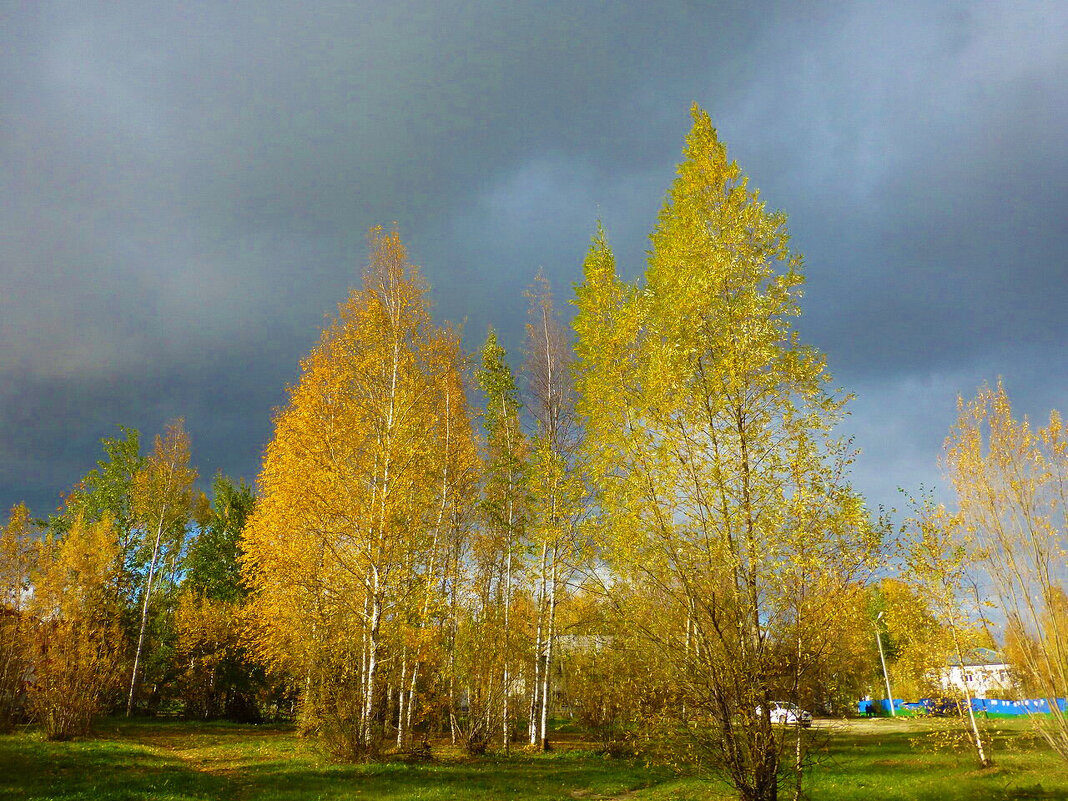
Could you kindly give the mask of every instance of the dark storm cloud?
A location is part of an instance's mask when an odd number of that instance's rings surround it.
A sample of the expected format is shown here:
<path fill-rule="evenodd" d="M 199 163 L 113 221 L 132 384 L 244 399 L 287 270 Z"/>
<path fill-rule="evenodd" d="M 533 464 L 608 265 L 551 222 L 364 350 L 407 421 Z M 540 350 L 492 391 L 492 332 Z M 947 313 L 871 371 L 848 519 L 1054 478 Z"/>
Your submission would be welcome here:
<path fill-rule="evenodd" d="M 120 422 L 141 427 L 146 440 L 170 417 L 186 416 L 199 468 L 253 476 L 275 407 L 322 323 L 358 276 L 368 226 L 395 222 L 433 286 L 439 316 L 466 321 L 466 345 L 474 349 L 491 322 L 514 351 L 521 340 L 522 288 L 542 266 L 565 301 L 596 220 L 603 219 L 625 275 L 638 275 L 654 218 L 677 161 L 693 99 L 709 110 L 734 155 L 773 207 L 784 209 L 810 274 L 802 331 L 827 353 L 838 381 L 859 393 L 851 428 L 865 452 L 856 480 L 878 502 L 893 502 L 893 486 L 938 477 L 933 464 L 958 394 L 1000 374 L 1032 414 L 1063 404 L 1067 146 L 1067 14 L 1059 4 L 794 4 L 496 3 L 181 3 L 23 4 L 5 15 L 0 44 L 0 503 L 24 498 L 42 512 L 99 457 L 97 442 Z"/>

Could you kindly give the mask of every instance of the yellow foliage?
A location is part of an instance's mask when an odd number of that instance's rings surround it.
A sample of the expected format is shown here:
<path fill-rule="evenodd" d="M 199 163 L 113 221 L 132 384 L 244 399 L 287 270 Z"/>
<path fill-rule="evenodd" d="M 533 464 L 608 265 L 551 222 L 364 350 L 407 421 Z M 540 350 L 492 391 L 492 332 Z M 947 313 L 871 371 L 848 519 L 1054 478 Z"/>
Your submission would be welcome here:
<path fill-rule="evenodd" d="M 371 230 L 371 259 L 360 289 L 353 290 L 302 365 L 301 377 L 275 421 L 275 436 L 267 448 L 260 478 L 260 500 L 243 534 L 244 572 L 252 593 L 252 648 L 267 662 L 300 677 L 306 689 L 305 706 L 312 726 L 329 728 L 345 756 L 356 756 L 377 747 L 381 724 L 374 703 L 387 643 L 398 643 L 404 621 L 418 620 L 427 614 L 450 531 L 464 484 L 469 482 L 476 456 L 464 397 L 457 335 L 431 323 L 424 284 L 396 233 Z"/>
<path fill-rule="evenodd" d="M 220 713 L 217 686 L 221 682 L 220 671 L 228 660 L 235 661 L 240 659 L 239 647 L 241 632 L 236 606 L 229 602 L 212 599 L 185 591 L 180 597 L 174 623 L 177 634 L 175 661 L 181 670 L 179 683 L 186 706 L 186 714 L 209 718 Z"/>
<path fill-rule="evenodd" d="M 0 535 L 0 733 L 10 731 L 21 711 L 23 685 L 27 677 L 31 655 L 30 619 L 26 609 L 35 554 L 33 529 L 27 507 L 22 503 L 11 508 L 8 523 Z"/>
<path fill-rule="evenodd" d="M 885 579 L 878 584 L 885 612 L 881 622 L 885 625 L 885 646 L 888 650 L 888 666 L 894 694 L 899 697 L 914 699 L 941 695 L 938 680 L 939 671 L 946 665 L 951 652 L 950 642 L 927 601 L 907 584 L 897 579 Z"/>
<path fill-rule="evenodd" d="M 766 711 L 781 686 L 783 657 L 789 654 L 795 698 L 824 650 L 813 634 L 827 630 L 841 615 L 833 595 L 859 578 L 878 538 L 844 476 L 852 457 L 850 445 L 832 436 L 847 398 L 829 391 L 822 355 L 801 344 L 789 321 L 799 313 L 801 257 L 789 250 L 784 214 L 769 212 L 720 142 L 707 114 L 696 107 L 683 158 L 654 230 L 644 285 L 628 287 L 616 277 L 613 257 L 600 230 L 590 247 L 577 300 L 579 416 L 589 437 L 585 455 L 600 505 L 599 544 L 615 575 L 607 594 L 622 580 L 659 599 L 659 615 L 645 632 L 648 644 L 669 664 L 679 693 L 671 712 L 684 719 L 699 713 L 717 721 L 704 748 L 711 759 L 717 760 L 743 797 L 763 798 L 777 781 L 782 739 L 773 734 Z M 640 623 L 626 607 L 627 625 Z"/>
<path fill-rule="evenodd" d="M 1068 504 L 1068 428 L 1057 411 L 1051 411 L 1048 426 L 1035 429 L 1027 419 L 1015 420 L 1008 394 L 1000 381 L 994 389 L 984 386 L 972 401 L 958 400 L 958 419 L 946 441 L 945 466 L 957 494 L 962 522 L 974 542 L 973 556 L 991 584 L 992 593 L 1016 636 L 1016 671 L 1045 698 L 1068 697 L 1068 628 L 1062 608 L 1068 580 Z M 1042 734 L 1061 756 L 1068 760 L 1068 715 L 1055 711 L 1048 720 L 1035 720 Z"/>
<path fill-rule="evenodd" d="M 88 526 L 80 515 L 62 540 L 49 539 L 40 543 L 31 609 L 36 619 L 36 639 L 30 700 L 32 712 L 43 723 L 49 739 L 66 739 L 87 733 L 94 717 L 117 686 L 121 654 L 121 638 L 118 620 L 116 583 L 119 575 L 119 548 L 111 520 L 107 518 Z"/>

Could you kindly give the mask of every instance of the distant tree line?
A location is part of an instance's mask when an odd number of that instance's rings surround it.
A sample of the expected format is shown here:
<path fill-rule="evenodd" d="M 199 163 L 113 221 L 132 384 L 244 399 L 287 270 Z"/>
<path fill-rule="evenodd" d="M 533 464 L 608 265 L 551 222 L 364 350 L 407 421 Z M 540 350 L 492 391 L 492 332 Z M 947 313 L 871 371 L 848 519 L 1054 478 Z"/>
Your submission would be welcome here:
<path fill-rule="evenodd" d="M 253 720 L 283 710 L 286 700 L 262 669 L 246 660 L 239 619 L 248 593 L 239 573 L 240 534 L 255 502 L 251 487 L 218 474 L 213 481 L 211 499 L 193 489 L 196 472 L 189 466 L 189 438 L 180 419 L 169 425 L 148 454 L 141 453 L 139 432 L 129 428 L 103 442 L 105 456 L 66 497 L 62 510 L 44 520 L 33 520 L 26 506 L 14 506 L 0 542 L 0 589 L 4 624 L 0 631 L 0 724 L 9 729 L 21 713 L 39 719 L 51 739 L 66 739 L 88 732 L 93 717 L 102 712 L 178 714 L 205 719 Z"/>

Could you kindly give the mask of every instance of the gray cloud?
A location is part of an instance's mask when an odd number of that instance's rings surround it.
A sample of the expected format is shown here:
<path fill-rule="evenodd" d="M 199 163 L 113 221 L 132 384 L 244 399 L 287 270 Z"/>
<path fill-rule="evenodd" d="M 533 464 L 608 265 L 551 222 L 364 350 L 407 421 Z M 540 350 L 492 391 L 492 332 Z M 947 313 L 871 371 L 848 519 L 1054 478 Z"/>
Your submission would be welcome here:
<path fill-rule="evenodd" d="M 187 416 L 199 467 L 253 476 L 277 404 L 324 319 L 358 277 L 368 226 L 396 222 L 434 288 L 438 316 L 464 321 L 471 349 L 492 322 L 513 350 L 519 346 L 524 287 L 542 266 L 565 301 L 597 218 L 603 219 L 625 275 L 638 276 L 652 224 L 677 162 L 693 99 L 709 110 L 728 146 L 772 207 L 784 209 L 810 274 L 801 331 L 826 352 L 838 381 L 859 394 L 848 428 L 863 450 L 855 477 L 874 503 L 895 503 L 894 486 L 937 480 L 936 459 L 957 395 L 1004 374 L 1022 408 L 1035 416 L 1064 403 L 1067 191 L 1068 13 L 1057 3 L 721 4 L 414 2 L 400 3 L 34 3 L 10 9 L 0 30 L 0 442 L 0 503 L 25 499 L 42 512 L 99 457 L 98 439 L 120 422 L 141 427 L 147 440 L 169 417 Z"/>

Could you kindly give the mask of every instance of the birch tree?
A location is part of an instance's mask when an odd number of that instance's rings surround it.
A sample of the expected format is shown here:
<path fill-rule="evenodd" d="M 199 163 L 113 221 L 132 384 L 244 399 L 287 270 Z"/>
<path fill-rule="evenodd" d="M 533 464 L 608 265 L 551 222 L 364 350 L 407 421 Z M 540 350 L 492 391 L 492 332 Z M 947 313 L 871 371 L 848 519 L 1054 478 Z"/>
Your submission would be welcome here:
<path fill-rule="evenodd" d="M 905 582 L 922 598 L 928 601 L 948 635 L 952 655 L 962 668 L 966 663 L 965 654 L 975 636 L 980 610 L 972 610 L 972 616 L 965 614 L 970 603 L 965 599 L 974 557 L 969 534 L 963 530 L 959 517 L 950 515 L 943 506 L 935 505 L 928 497 L 918 501 L 913 500 L 913 516 L 906 522 L 904 543 Z M 989 754 L 989 743 L 977 723 L 967 682 L 963 682 L 963 703 L 969 736 L 980 766 L 985 769 L 993 764 Z"/>
<path fill-rule="evenodd" d="M 128 688 L 126 716 L 130 716 L 134 704 L 136 688 L 145 650 L 152 594 L 157 585 L 159 570 L 165 561 L 170 561 L 172 572 L 180 555 L 189 518 L 193 483 L 196 478 L 196 470 L 190 467 L 190 442 L 182 421 L 178 419 L 167 426 L 163 435 L 155 438 L 154 450 L 134 477 L 132 493 L 132 515 L 143 535 L 141 547 L 147 555 L 147 568 L 141 593 L 140 623 Z"/>
<path fill-rule="evenodd" d="M 260 498 L 243 538 L 245 580 L 251 588 L 256 646 L 262 658 L 299 676 L 304 689 L 303 718 L 306 726 L 323 734 L 336 754 L 347 759 L 368 757 L 380 747 L 386 728 L 384 675 L 403 675 L 403 632 L 412 608 L 412 590 L 429 582 L 435 571 L 442 525 L 460 503 L 453 494 L 451 481 L 461 470 L 445 467 L 471 429 L 464 430 L 460 379 L 455 374 L 456 340 L 431 323 L 425 285 L 396 233 L 376 228 L 369 234 L 370 257 L 361 288 L 352 291 L 310 355 L 303 360 L 301 377 L 278 416 L 259 480 Z"/>
<path fill-rule="evenodd" d="M 802 543 L 812 579 L 837 570 L 823 559 L 835 550 L 829 541 L 860 547 L 871 530 L 844 477 L 850 449 L 830 433 L 843 412 L 845 398 L 826 389 L 829 381 L 821 355 L 800 343 L 788 320 L 798 314 L 802 259 L 789 250 L 784 215 L 767 211 L 719 140 L 707 114 L 695 108 L 683 160 L 654 230 L 648 268 L 641 288 L 621 285 L 603 235 L 594 238 L 578 293 L 579 415 L 587 435 L 589 467 L 598 495 L 603 553 L 616 579 L 664 599 L 657 626 L 635 622 L 675 676 L 667 710 L 686 720 L 696 716 L 715 721 L 713 728 L 690 727 L 704 753 L 748 800 L 777 798 L 783 742 L 769 722 L 770 701 L 778 697 L 779 653 L 797 609 L 785 589 L 796 576 L 794 560 Z"/>
<path fill-rule="evenodd" d="M 501 573 L 500 601 L 502 634 L 501 685 L 501 725 L 502 745 L 507 753 L 512 738 L 514 709 L 512 703 L 514 673 L 512 608 L 517 574 L 522 572 L 527 495 L 527 441 L 521 429 L 519 415 L 521 407 L 517 385 L 506 359 L 506 353 L 491 327 L 481 353 L 481 366 L 475 375 L 485 400 L 483 419 L 486 436 L 486 462 L 482 506 L 493 545 L 494 559 L 500 561 Z"/>
<path fill-rule="evenodd" d="M 567 332 L 555 308 L 549 282 L 540 271 L 527 295 L 530 302 L 526 330 L 524 371 L 529 399 L 527 407 L 533 420 L 530 478 L 531 503 L 530 534 L 537 552 L 534 577 L 538 606 L 529 730 L 530 744 L 549 750 L 548 722 L 553 690 L 553 659 L 557 636 L 557 608 L 562 585 L 568 578 L 575 559 L 577 521 L 581 513 L 581 489 L 575 469 L 578 443 L 578 431 L 575 420 L 572 372 L 572 353 Z"/>
<path fill-rule="evenodd" d="M 982 387 L 973 401 L 958 400 L 958 419 L 946 441 L 945 467 L 955 489 L 964 525 L 976 543 L 979 563 L 1011 629 L 1031 637 L 1036 647 L 1016 649 L 1024 664 L 1018 665 L 1050 702 L 1050 716 L 1032 716 L 1032 722 L 1062 758 L 1068 760 L 1068 716 L 1054 699 L 1068 697 L 1068 625 L 1049 625 L 1068 584 L 1068 430 L 1058 411 L 1051 411 L 1047 426 L 1035 429 L 1027 419 L 1016 420 L 1005 387 L 999 382 L 995 388 Z"/>
<path fill-rule="evenodd" d="M 458 334 L 447 326 L 439 332 L 433 390 L 439 405 L 431 433 L 432 443 L 430 480 L 435 493 L 426 524 L 432 532 L 427 552 L 410 554 L 405 566 L 406 609 L 404 637 L 400 647 L 400 675 L 397 680 L 396 739 L 398 748 L 406 748 L 421 701 L 440 691 L 441 660 L 444 655 L 449 591 L 454 593 L 463 551 L 476 517 L 478 462 L 465 390 L 465 367 Z M 449 564 L 455 567 L 450 583 Z"/>

